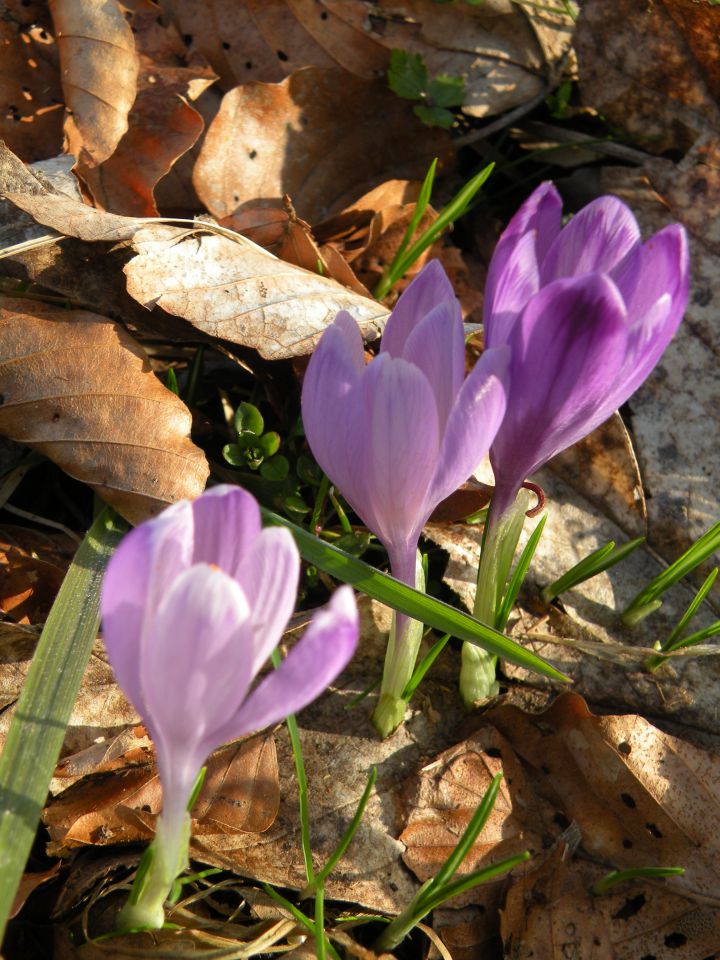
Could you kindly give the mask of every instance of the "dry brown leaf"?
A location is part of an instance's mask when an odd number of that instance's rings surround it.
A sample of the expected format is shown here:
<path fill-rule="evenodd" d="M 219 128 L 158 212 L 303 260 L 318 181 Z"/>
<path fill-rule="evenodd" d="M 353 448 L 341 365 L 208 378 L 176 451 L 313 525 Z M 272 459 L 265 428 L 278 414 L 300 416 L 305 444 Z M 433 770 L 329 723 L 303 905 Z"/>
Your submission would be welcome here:
<path fill-rule="evenodd" d="M 147 217 L 159 215 L 154 198 L 154 188 L 178 159 L 192 147 L 204 129 L 203 116 L 187 102 L 198 98 L 217 78 L 203 57 L 196 56 L 187 67 L 183 65 L 186 49 L 176 31 L 160 26 L 157 5 L 149 0 L 123 0 L 125 17 L 134 35 L 139 60 L 138 93 L 128 118 L 129 127 L 110 157 L 98 166 L 84 169 L 83 176 L 97 204 L 107 210 L 129 216 Z"/>
<path fill-rule="evenodd" d="M 31 162 L 56 155 L 62 147 L 62 126 L 64 117 L 61 88 L 57 65 L 57 49 L 51 30 L 46 5 L 38 3 L 25 4 L 17 0 L 10 0 L 4 4 L 3 18 L 0 22 L 0 138 L 25 161 Z"/>
<path fill-rule="evenodd" d="M 40 886 L 57 875 L 62 865 L 59 861 L 46 871 L 26 873 L 22 876 L 16 893 L 12 907 L 9 914 L 10 919 L 14 918 L 22 909 L 28 897 Z"/>
<path fill-rule="evenodd" d="M 46 535 L 19 527 L 3 526 L 0 530 L 0 609 L 17 623 L 32 624 L 44 622 L 61 584 L 77 545 L 66 536 L 65 550 L 59 550 L 58 540 Z"/>
<path fill-rule="evenodd" d="M 647 535 L 647 509 L 640 472 L 631 438 L 620 414 L 616 412 L 609 420 L 570 448 L 555 456 L 550 463 L 550 468 L 591 502 L 598 506 L 632 537 Z"/>
<path fill-rule="evenodd" d="M 464 77 L 467 93 L 464 111 L 476 117 L 496 114 L 531 100 L 552 82 L 571 45 L 572 23 L 568 15 L 551 13 L 545 6 L 537 10 L 504 0 L 487 0 L 482 4 L 440 4 L 427 0 L 382 0 L 372 3 L 361 0 L 242 0 L 231 5 L 225 0 L 212 0 L 200 9 L 190 0 L 162 0 L 163 9 L 171 15 L 191 47 L 203 53 L 218 72 L 226 89 L 255 80 L 275 83 L 300 68 L 310 65 L 320 67 L 339 65 L 361 79 L 375 78 L 385 73 L 393 47 L 421 54 L 431 76 L 442 74 Z"/>
<path fill-rule="evenodd" d="M 138 66 L 133 35 L 117 3 L 98 0 L 50 0 L 50 9 L 56 29 L 56 35 L 60 56 L 61 78 L 66 106 L 65 134 L 68 152 L 77 157 L 80 170 L 98 165 L 111 156 L 128 127 L 128 113 L 136 97 Z"/>
<path fill-rule="evenodd" d="M 152 839 L 156 818 L 162 806 L 162 792 L 155 764 L 145 738 L 132 731 L 106 744 L 104 756 L 93 770 L 69 787 L 47 807 L 43 815 L 51 839 L 48 855 L 61 855 L 78 846 L 111 844 Z M 195 836 L 228 835 L 238 833 L 261 833 L 269 829 L 277 816 L 280 799 L 276 751 L 272 734 L 261 734 L 240 743 L 224 747 L 212 754 L 207 763 L 207 774 L 192 814 L 192 831 Z M 67 758 L 60 766 L 59 773 L 89 768 L 90 754 L 86 749 L 80 756 Z M 114 757 L 118 747 L 127 743 L 128 751 Z"/>
<path fill-rule="evenodd" d="M 286 193 L 290 196 L 299 216 L 313 225 L 352 204 L 362 194 L 389 178 L 423 177 L 432 158 L 446 152 L 450 142 L 447 134 L 426 127 L 414 116 L 408 103 L 391 94 L 383 81 L 364 81 L 334 69 L 304 68 L 278 84 L 249 83 L 228 92 L 205 137 L 193 178 L 198 195 L 216 219 L 224 219 L 261 199 L 277 198 L 278 206 Z"/>
<path fill-rule="evenodd" d="M 74 477 L 85 481 L 133 523 L 159 512 L 163 506 L 178 499 L 197 496 L 203 490 L 209 470 L 204 455 L 189 439 L 191 416 L 183 402 L 156 379 L 142 349 L 122 327 L 105 318 L 85 311 L 67 311 L 24 300 L 0 300 L 0 335 L 3 345 L 3 361 L 0 371 L 0 433 L 41 451 Z"/>
<path fill-rule="evenodd" d="M 617 0 L 610 18 L 605 0 L 588 0 L 583 4 L 575 38 L 579 64 L 581 90 L 586 104 L 599 110 L 614 124 L 634 135 L 646 149 L 659 153 L 669 149 L 687 149 L 702 132 L 720 133 L 720 64 L 716 52 L 720 12 L 709 3 L 698 3 L 691 0 Z"/>
<path fill-rule="evenodd" d="M 378 337 L 388 313 L 380 303 L 351 292 L 332 280 L 282 262 L 244 238 L 230 239 L 223 236 L 194 234 L 170 226 L 145 226 L 136 232 L 132 244 L 138 254 L 125 267 L 128 292 L 147 308 L 157 305 L 169 313 L 179 316 L 210 336 L 253 348 L 268 359 L 281 359 L 310 353 L 322 332 L 341 309 L 350 311 L 358 322 L 365 338 L 371 340 Z"/>

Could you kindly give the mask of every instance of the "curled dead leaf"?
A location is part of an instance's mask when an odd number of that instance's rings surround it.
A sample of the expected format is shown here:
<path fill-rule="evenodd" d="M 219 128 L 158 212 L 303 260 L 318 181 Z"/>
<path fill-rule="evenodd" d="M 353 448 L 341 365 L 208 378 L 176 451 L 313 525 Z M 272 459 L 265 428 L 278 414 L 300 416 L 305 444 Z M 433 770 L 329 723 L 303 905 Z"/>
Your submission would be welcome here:
<path fill-rule="evenodd" d="M 204 487 L 209 470 L 204 455 L 189 439 L 191 416 L 183 402 L 156 379 L 142 349 L 122 327 L 105 318 L 85 311 L 66 311 L 23 300 L 0 300 L 0 332 L 4 357 L 0 372 L 0 433 L 41 451 L 74 477 L 84 480 L 133 523 L 146 518 L 178 499 L 197 496 Z"/>
<path fill-rule="evenodd" d="M 128 126 L 128 113 L 136 97 L 138 67 L 133 36 L 118 4 L 101 2 L 86 3 L 81 0 L 50 0 L 50 10 L 53 18 L 60 55 L 61 78 L 66 106 L 65 134 L 68 152 L 77 157 L 80 169 L 101 163 L 112 154 Z"/>
<path fill-rule="evenodd" d="M 128 292 L 147 308 L 157 305 L 169 313 L 182 317 L 210 336 L 253 348 L 268 359 L 281 359 L 310 353 L 322 332 L 334 319 L 339 310 L 348 310 L 358 322 L 365 338 L 371 340 L 379 336 L 388 313 L 380 303 L 346 289 L 332 280 L 282 262 L 244 238 L 231 239 L 223 236 L 199 234 L 159 225 L 142 227 L 135 235 L 132 242 L 137 254 L 126 266 Z"/>
<path fill-rule="evenodd" d="M 277 84 L 247 83 L 228 92 L 208 130 L 192 177 L 199 197 L 215 217 L 222 220 L 259 201 L 290 196 L 299 216 L 313 225 L 353 203 L 371 188 L 391 178 L 423 177 L 432 158 L 447 151 L 450 144 L 448 136 L 421 124 L 406 103 L 389 92 L 384 82 L 362 80 L 337 70 L 307 67 Z"/>

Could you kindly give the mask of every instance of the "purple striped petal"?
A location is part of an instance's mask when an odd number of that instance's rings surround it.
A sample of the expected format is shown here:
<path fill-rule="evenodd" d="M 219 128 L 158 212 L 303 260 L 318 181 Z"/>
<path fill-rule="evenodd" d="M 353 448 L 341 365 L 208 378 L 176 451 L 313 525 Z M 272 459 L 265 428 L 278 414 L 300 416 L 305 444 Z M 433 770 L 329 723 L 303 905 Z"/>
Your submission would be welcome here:
<path fill-rule="evenodd" d="M 152 636 L 148 636 L 141 649 L 139 669 L 148 711 L 147 720 L 155 737 L 158 732 L 166 744 L 174 744 L 180 752 L 193 743 L 201 744 L 208 735 L 238 709 L 246 695 L 251 679 L 252 631 L 248 599 L 239 585 L 217 567 L 201 564 L 189 568 L 177 577 L 154 617 Z"/>
<path fill-rule="evenodd" d="M 161 515 L 131 531 L 125 536 L 109 562 L 102 584 L 101 603 L 103 634 L 109 660 L 119 683 L 139 714 L 147 714 L 138 673 L 138 664 L 143 636 L 151 629 L 154 615 L 175 579 L 191 562 L 193 527 L 191 503 L 184 501 L 167 508 Z"/>
<path fill-rule="evenodd" d="M 398 358 L 403 356 L 406 341 L 421 318 L 443 303 L 455 300 L 455 294 L 442 266 L 438 260 L 431 260 L 426 264 L 401 295 L 384 330 L 381 343 L 381 352 Z"/>
<path fill-rule="evenodd" d="M 425 374 L 436 399 L 440 429 L 442 433 L 464 378 L 465 353 L 464 330 L 459 302 L 454 298 L 436 307 L 420 320 L 407 338 L 402 356 Z"/>
<path fill-rule="evenodd" d="M 506 415 L 491 449 L 491 460 L 495 474 L 503 486 L 517 489 L 528 475 L 604 421 L 616 407 L 615 381 L 627 355 L 630 331 L 623 301 L 614 283 L 603 274 L 555 281 L 540 291 L 530 302 L 515 328 L 511 339 L 510 390 Z"/>
<path fill-rule="evenodd" d="M 457 397 L 448 421 L 428 498 L 426 519 L 438 503 L 455 491 L 474 471 L 486 455 L 496 435 L 504 416 L 506 407 L 506 386 L 510 354 L 509 347 L 501 347 L 486 350 L 465 381 Z"/>
<path fill-rule="evenodd" d="M 387 353 L 378 356 L 368 367 L 362 382 L 364 423 L 356 427 L 364 432 L 360 447 L 364 452 L 363 472 L 366 480 L 365 493 L 367 504 L 374 509 L 376 525 L 371 527 L 386 545 L 399 546 L 416 538 L 424 510 L 428 489 L 436 466 L 439 449 L 439 438 L 437 406 L 429 381 L 417 368 L 405 360 L 393 358 Z M 368 516 L 366 510 L 359 515 Z"/>
<path fill-rule="evenodd" d="M 251 675 L 256 675 L 280 640 L 294 609 L 300 573 L 300 556 L 291 533 L 283 528 L 269 528 L 264 530 L 252 545 L 237 570 L 237 579 L 245 594 L 251 601 L 250 619 L 253 630 L 253 646 L 251 652 Z"/>
<path fill-rule="evenodd" d="M 634 216 L 628 207 L 614 196 L 603 196 L 590 203 L 574 216 L 555 239 L 540 264 L 540 281 L 543 286 L 557 279 L 593 273 L 610 272 L 641 240 L 639 229 Z"/>
<path fill-rule="evenodd" d="M 289 714 L 298 712 L 323 692 L 345 667 L 355 651 L 359 632 L 359 618 L 352 590 L 347 586 L 342 586 L 333 595 L 328 605 L 314 615 L 308 629 L 279 667 L 263 679 L 230 721 L 217 734 L 226 742 L 274 724 Z"/>
<path fill-rule="evenodd" d="M 529 300 L 539 289 L 539 269 L 535 253 L 536 237 L 534 232 L 529 232 L 519 237 L 507 252 L 504 261 L 504 268 L 494 276 L 492 289 L 488 281 L 484 302 L 484 326 L 486 347 L 498 347 L 508 342 L 513 325 Z"/>
<path fill-rule="evenodd" d="M 259 508 L 254 498 L 244 490 L 236 486 L 220 485 L 210 489 L 192 503 L 192 512 L 194 524 L 193 564 L 208 563 L 215 564 L 232 577 L 245 554 L 260 533 L 261 527 Z M 233 536 L 228 536 L 228 530 L 233 531 Z"/>

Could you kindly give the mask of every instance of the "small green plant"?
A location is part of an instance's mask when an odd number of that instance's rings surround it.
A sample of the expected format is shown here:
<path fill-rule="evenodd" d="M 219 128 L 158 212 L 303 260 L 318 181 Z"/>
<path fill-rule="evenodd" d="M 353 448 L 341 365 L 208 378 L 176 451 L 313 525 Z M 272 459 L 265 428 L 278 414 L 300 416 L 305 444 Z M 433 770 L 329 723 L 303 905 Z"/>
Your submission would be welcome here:
<path fill-rule="evenodd" d="M 451 127 L 455 119 L 455 115 L 451 109 L 462 106 L 466 94 L 464 80 L 460 77 L 438 75 L 430 81 L 426 66 L 420 54 L 412 53 L 399 49 L 393 49 L 388 74 L 388 83 L 391 90 L 397 95 L 405 99 L 419 101 L 412 111 L 426 126 L 435 126 L 447 129 Z"/>
<path fill-rule="evenodd" d="M 554 582 L 544 588 L 541 595 L 544 602 L 548 604 L 562 593 L 576 586 L 609 569 L 621 561 L 643 543 L 645 538 L 641 537 L 617 546 L 613 540 L 598 548 L 580 561 Z"/>

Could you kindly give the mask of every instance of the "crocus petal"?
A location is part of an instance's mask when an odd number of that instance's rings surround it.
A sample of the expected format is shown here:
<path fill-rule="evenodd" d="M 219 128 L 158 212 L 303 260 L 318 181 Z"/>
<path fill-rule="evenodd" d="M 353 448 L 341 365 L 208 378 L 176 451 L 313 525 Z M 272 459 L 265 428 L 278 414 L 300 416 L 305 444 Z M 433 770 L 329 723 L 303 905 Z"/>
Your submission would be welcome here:
<path fill-rule="evenodd" d="M 560 278 L 576 276 L 591 273 L 610 272 L 640 240 L 640 232 L 636 220 L 629 208 L 614 196 L 604 196 L 593 201 L 576 214 L 555 239 L 540 265 L 540 276 L 541 286 Z"/>
<path fill-rule="evenodd" d="M 489 281 L 486 289 L 484 303 L 484 321 L 485 343 L 486 347 L 496 347 L 507 343 L 513 326 L 528 301 L 539 290 L 539 270 L 535 252 L 536 240 L 534 232 L 530 231 L 520 237 L 505 254 L 503 270 L 494 275 L 491 291 Z"/>
<path fill-rule="evenodd" d="M 238 709 L 247 692 L 251 679 L 252 628 L 250 623 L 248 599 L 239 585 L 217 567 L 201 564 L 189 568 L 177 577 L 154 616 L 151 635 L 147 636 L 140 652 L 139 672 L 148 709 L 147 721 L 154 739 L 181 753 L 190 750 L 193 744 L 201 744 L 208 735 Z"/>
<path fill-rule="evenodd" d="M 365 498 L 374 508 L 376 526 L 370 528 L 388 545 L 399 546 L 413 537 L 423 511 L 429 485 L 437 462 L 439 443 L 437 405 L 427 378 L 413 365 L 402 359 L 395 359 L 386 353 L 378 356 L 368 367 L 362 382 L 364 422 L 356 426 L 362 431 L 361 446 L 364 452 L 363 472 L 365 480 Z"/>
<path fill-rule="evenodd" d="M 552 183 L 544 182 L 537 187 L 512 218 L 499 240 L 489 267 L 484 297 L 484 318 L 486 338 L 486 345 L 495 346 L 505 341 L 497 330 L 493 335 L 493 342 L 489 343 L 487 339 L 494 321 L 492 319 L 497 303 L 499 312 L 505 314 L 517 312 L 507 299 L 513 295 L 513 287 L 505 281 L 505 272 L 510 269 L 517 282 L 522 282 L 523 286 L 532 282 L 537 275 L 538 265 L 560 231 L 562 214 L 562 199 Z M 515 252 L 518 244 L 522 244 L 523 249 L 521 258 Z"/>
<path fill-rule="evenodd" d="M 190 501 L 183 501 L 169 507 L 154 519 L 137 527 L 126 535 L 110 560 L 103 581 L 101 593 L 101 607 L 104 639 L 109 659 L 118 681 L 137 711 L 145 716 L 146 710 L 138 674 L 141 640 L 148 624 L 174 580 L 191 562 L 193 523 Z"/>
<path fill-rule="evenodd" d="M 351 587 L 343 586 L 334 593 L 328 605 L 314 615 L 305 633 L 279 667 L 263 679 L 235 715 L 219 733 L 225 742 L 264 728 L 300 710 L 321 694 L 345 667 L 355 651 L 359 630 L 358 612 Z"/>
<path fill-rule="evenodd" d="M 627 355 L 629 330 L 624 304 L 617 288 L 606 275 L 590 275 L 583 277 L 556 281 L 543 289 L 531 300 L 513 331 L 511 342 L 510 393 L 506 415 L 491 448 L 491 462 L 504 487 L 513 486 L 515 491 L 528 475 L 604 421 L 616 407 L 613 385 Z"/>
<path fill-rule="evenodd" d="M 259 508 L 254 498 L 244 490 L 236 486 L 220 485 L 207 491 L 192 503 L 192 512 L 194 524 L 192 564 L 212 563 L 218 566 L 226 573 L 233 576 L 243 556 L 260 533 L 261 527 Z"/>
<path fill-rule="evenodd" d="M 430 260 L 408 286 L 399 299 L 384 330 L 381 343 L 381 352 L 396 357 L 403 356 L 406 341 L 418 322 L 418 318 L 423 317 L 440 304 L 455 300 L 455 294 L 442 266 L 438 260 Z"/>
<path fill-rule="evenodd" d="M 486 455 L 503 419 L 506 407 L 506 387 L 510 354 L 510 349 L 506 347 L 486 349 L 465 381 L 457 397 L 448 421 L 441 447 L 437 466 L 429 494 L 425 519 L 440 501 L 455 491 L 472 473 Z"/>
<path fill-rule="evenodd" d="M 300 572 L 300 556 L 292 536 L 288 530 L 280 528 L 266 528 L 251 546 L 237 570 L 236 576 L 245 594 L 251 601 L 250 618 L 253 630 L 253 649 L 246 653 L 251 656 L 251 674 L 255 676 L 279 642 L 294 609 Z"/>
<path fill-rule="evenodd" d="M 407 338 L 402 356 L 425 374 L 435 397 L 441 434 L 463 381 L 465 357 L 464 330 L 459 302 L 454 298 L 437 306 L 418 322 Z"/>
<path fill-rule="evenodd" d="M 643 244 L 636 246 L 612 272 L 611 276 L 623 296 L 632 327 L 644 325 L 644 319 L 662 296 L 669 295 L 672 302 L 672 314 L 679 324 L 686 306 L 689 281 L 689 256 L 686 232 L 679 224 L 673 224 L 663 229 Z"/>
<path fill-rule="evenodd" d="M 323 334 L 311 358 L 303 381 L 302 398 L 302 419 L 308 442 L 318 463 L 331 480 L 344 491 L 353 478 L 353 468 L 338 455 L 338 448 L 347 430 L 348 395 L 359 382 L 364 369 L 363 343 L 359 327 L 349 314 L 341 312 Z"/>

